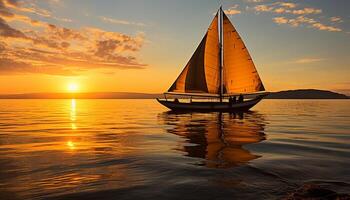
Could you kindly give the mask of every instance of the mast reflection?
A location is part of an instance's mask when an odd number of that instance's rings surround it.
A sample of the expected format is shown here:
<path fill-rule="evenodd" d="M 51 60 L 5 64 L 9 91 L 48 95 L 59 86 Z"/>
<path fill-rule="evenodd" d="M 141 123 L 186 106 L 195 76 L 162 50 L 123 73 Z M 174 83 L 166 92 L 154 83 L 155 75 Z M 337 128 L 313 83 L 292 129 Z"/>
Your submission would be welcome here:
<path fill-rule="evenodd" d="M 236 113 L 179 113 L 170 111 L 163 113 L 160 115 L 165 125 L 171 125 L 167 130 L 168 133 L 175 134 L 186 139 L 186 141 L 179 144 L 178 150 L 185 152 L 187 156 L 205 159 L 198 164 L 213 168 L 227 168 L 236 166 L 242 164 L 259 157 L 260 156 L 254 155 L 242 147 L 243 145 L 247 144 L 256 143 L 266 139 L 264 132 L 265 124 L 264 117 L 256 112 Z"/>

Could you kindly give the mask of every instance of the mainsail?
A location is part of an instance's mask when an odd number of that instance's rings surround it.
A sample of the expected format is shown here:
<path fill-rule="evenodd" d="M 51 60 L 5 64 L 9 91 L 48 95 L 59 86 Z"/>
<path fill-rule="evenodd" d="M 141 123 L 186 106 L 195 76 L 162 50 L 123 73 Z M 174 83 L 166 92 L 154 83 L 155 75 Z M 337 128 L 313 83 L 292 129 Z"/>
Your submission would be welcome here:
<path fill-rule="evenodd" d="M 201 93 L 214 94 L 222 96 L 221 91 L 221 82 L 223 85 L 223 94 L 253 93 L 265 90 L 263 85 L 248 51 L 239 35 L 228 18 L 221 9 L 220 9 L 211 23 L 204 37 L 189 61 L 179 76 L 169 89 L 168 92 L 173 93 Z M 223 57 L 224 58 L 220 58 L 220 50 L 221 50 L 219 38 L 220 31 L 223 33 L 223 37 L 221 41 L 223 44 Z M 223 59 L 223 71 L 220 77 L 220 64 Z"/>
<path fill-rule="evenodd" d="M 216 15 L 213 20 L 207 32 L 191 58 L 179 76 L 173 84 L 168 91 L 170 92 L 187 93 L 208 93 L 217 94 L 219 86 L 219 56 L 218 21 L 218 15 Z"/>
<path fill-rule="evenodd" d="M 251 57 L 244 43 L 227 16 L 223 12 L 223 28 L 224 42 L 223 46 L 224 58 L 224 74 L 223 78 L 224 86 L 226 93 L 230 94 L 235 93 L 252 93 L 261 91 L 265 90 L 261 80 L 258 74 Z"/>

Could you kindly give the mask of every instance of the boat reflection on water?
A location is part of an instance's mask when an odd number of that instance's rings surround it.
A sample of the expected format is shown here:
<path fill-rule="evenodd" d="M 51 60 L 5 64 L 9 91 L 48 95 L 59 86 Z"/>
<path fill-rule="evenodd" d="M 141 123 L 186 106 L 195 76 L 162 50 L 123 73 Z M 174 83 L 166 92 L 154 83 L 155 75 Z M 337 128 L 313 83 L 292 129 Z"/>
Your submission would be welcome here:
<path fill-rule="evenodd" d="M 185 138 L 185 141 L 180 143 L 176 149 L 185 152 L 186 156 L 205 159 L 195 164 L 197 164 L 212 168 L 227 168 L 236 166 L 257 158 L 261 156 L 253 154 L 243 147 L 245 146 L 243 145 L 255 143 L 265 140 L 264 128 L 265 128 L 264 116 L 256 112 L 234 113 L 182 113 L 170 111 L 160 114 L 161 120 L 166 125 L 170 127 L 166 129 L 168 133 L 174 134 Z"/>

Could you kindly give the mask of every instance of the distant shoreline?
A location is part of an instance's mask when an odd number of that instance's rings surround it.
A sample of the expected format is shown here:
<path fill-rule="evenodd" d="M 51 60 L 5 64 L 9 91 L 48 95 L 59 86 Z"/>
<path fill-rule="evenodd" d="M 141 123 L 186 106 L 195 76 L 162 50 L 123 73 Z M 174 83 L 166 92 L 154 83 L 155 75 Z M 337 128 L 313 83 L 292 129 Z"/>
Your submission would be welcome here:
<path fill-rule="evenodd" d="M 136 93 L 128 92 L 94 92 L 90 93 L 35 93 L 13 94 L 4 94 L 0 95 L 0 99 L 151 99 L 160 98 L 164 97 L 163 94 Z M 343 94 L 325 90 L 305 89 L 300 89 L 298 90 L 289 90 L 276 92 L 272 92 L 265 98 L 268 99 L 350 99 L 350 97 Z"/>

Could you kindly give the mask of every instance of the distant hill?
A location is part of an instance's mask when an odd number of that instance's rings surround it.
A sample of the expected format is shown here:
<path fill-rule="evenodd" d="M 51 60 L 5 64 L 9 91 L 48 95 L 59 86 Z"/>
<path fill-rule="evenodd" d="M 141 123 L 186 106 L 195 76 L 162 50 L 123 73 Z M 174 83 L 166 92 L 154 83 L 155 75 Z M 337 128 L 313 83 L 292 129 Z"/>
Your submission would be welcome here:
<path fill-rule="evenodd" d="M 347 99 L 350 98 L 343 94 L 340 94 L 335 92 L 323 90 L 309 89 L 301 89 L 297 90 L 291 90 L 276 92 L 271 93 L 265 98 L 270 99 Z"/>
<path fill-rule="evenodd" d="M 75 93 L 77 94 L 71 93 L 36 93 L 16 94 L 12 94 L 0 95 L 0 99 L 70 99 L 74 98 L 77 99 L 153 99 L 159 97 L 163 97 L 162 94 L 135 93 L 127 92 L 97 92 L 93 93 Z M 265 98 L 270 99 L 350 99 L 345 95 L 341 94 L 330 91 L 310 89 L 302 89 L 298 90 L 290 90 L 286 91 L 274 92 L 271 93 Z"/>

